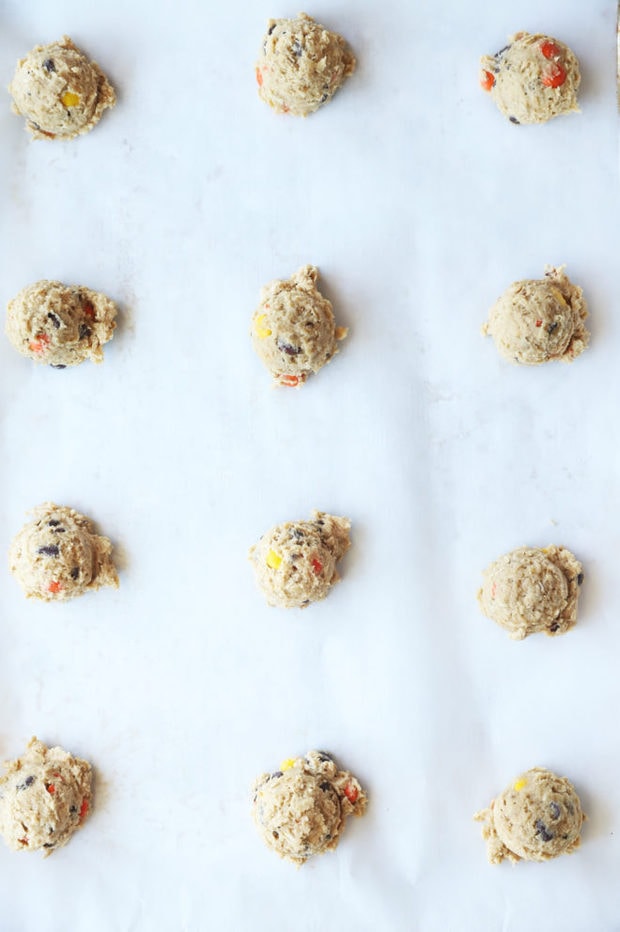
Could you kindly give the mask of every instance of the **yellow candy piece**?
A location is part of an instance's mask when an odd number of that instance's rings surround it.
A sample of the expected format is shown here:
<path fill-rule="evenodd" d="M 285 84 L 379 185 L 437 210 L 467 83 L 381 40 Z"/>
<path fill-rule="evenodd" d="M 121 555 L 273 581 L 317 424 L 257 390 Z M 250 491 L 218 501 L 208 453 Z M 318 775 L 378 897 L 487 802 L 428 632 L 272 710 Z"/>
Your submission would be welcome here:
<path fill-rule="evenodd" d="M 282 557 L 273 550 L 269 550 L 266 558 L 266 562 L 269 567 L 277 570 L 282 562 Z"/>
<path fill-rule="evenodd" d="M 80 101 L 80 96 L 70 91 L 66 91 L 61 97 L 61 101 L 64 107 L 75 107 Z"/>
<path fill-rule="evenodd" d="M 268 328 L 263 326 L 263 322 L 265 321 L 267 314 L 262 314 L 257 317 L 255 321 L 255 330 L 257 335 L 260 339 L 264 339 L 271 335 L 272 331 Z"/>
<path fill-rule="evenodd" d="M 285 771 L 292 768 L 295 763 L 295 759 L 289 758 L 281 762 L 280 766 L 280 770 Z"/>
<path fill-rule="evenodd" d="M 524 779 L 519 779 L 513 784 L 513 788 L 515 791 L 519 791 L 523 789 L 526 785 L 527 781 Z"/>

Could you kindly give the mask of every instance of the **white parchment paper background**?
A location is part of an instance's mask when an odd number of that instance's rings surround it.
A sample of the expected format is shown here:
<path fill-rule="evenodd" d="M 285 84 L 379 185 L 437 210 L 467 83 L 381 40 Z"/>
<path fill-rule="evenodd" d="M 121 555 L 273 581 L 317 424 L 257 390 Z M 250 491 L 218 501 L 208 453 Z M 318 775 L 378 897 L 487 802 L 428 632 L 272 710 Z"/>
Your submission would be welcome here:
<path fill-rule="evenodd" d="M 348 38 L 360 61 L 356 74 L 326 109 L 304 121 L 277 117 L 257 99 L 252 68 L 268 17 L 298 12 L 260 0 L 244 2 L 0 1 L 0 84 L 8 85 L 18 56 L 67 32 L 100 63 L 118 89 L 119 103 L 92 134 L 72 142 L 31 143 L 5 97 L 0 110 L 0 284 L 2 305 L 28 282 L 50 277 L 103 290 L 119 302 L 122 319 L 104 364 L 59 372 L 31 365 L 0 340 L 0 551 L 5 552 L 30 507 L 48 498 L 84 511 L 114 540 L 122 585 L 62 606 L 27 603 L 4 566 L 0 580 L 0 757 L 16 757 L 33 733 L 93 761 L 97 775 L 96 810 L 78 837 L 48 860 L 0 849 L 1 930 L 362 930 L 611 932 L 620 928 L 619 556 L 618 191 L 615 85 L 615 5 L 612 0 L 487 3 L 321 0 L 307 11 Z M 372 797 L 367 817 L 349 825 L 338 851 L 296 871 L 263 848 L 249 818 L 249 787 L 257 774 L 315 746 L 329 750 L 358 775 Z M 350 335 L 339 357 L 299 392 L 273 391 L 249 344 L 249 321 L 262 284 L 310 262 L 320 266 L 322 286 Z M 566 637 L 513 643 L 478 612 L 475 597 L 482 568 L 506 549 L 553 542 L 570 547 L 586 566 L 579 625 Z M 545 764 L 574 780 L 589 817 L 578 854 L 548 864 L 489 867 L 473 814 L 523 768 Z M 540 277 L 546 263 L 565 263 L 591 307 L 592 347 L 571 367 L 510 368 L 478 332 L 494 299 L 515 279 Z M 273 523 L 305 516 L 316 507 L 352 518 L 353 540 L 340 583 L 325 602 L 300 613 L 267 609 L 253 585 L 246 549 Z M 516 127 L 504 121 L 477 85 L 478 58 L 521 28 L 554 34 L 574 49 L 583 66 L 582 113 L 539 127 Z"/>

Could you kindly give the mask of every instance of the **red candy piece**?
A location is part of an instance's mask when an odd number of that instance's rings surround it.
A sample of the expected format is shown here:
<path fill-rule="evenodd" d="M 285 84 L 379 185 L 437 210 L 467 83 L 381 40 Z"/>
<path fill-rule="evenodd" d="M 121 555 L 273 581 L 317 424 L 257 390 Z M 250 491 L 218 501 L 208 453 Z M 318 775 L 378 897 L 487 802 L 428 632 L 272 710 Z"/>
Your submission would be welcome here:
<path fill-rule="evenodd" d="M 87 813 L 89 808 L 89 804 L 87 799 L 85 798 L 82 802 L 79 814 L 79 820 L 82 821 L 85 817 Z"/>
<path fill-rule="evenodd" d="M 44 352 L 50 342 L 50 337 L 44 333 L 39 333 L 29 344 L 29 349 L 34 352 L 39 353 Z"/>
<path fill-rule="evenodd" d="M 86 302 L 83 307 L 83 315 L 91 319 L 94 319 L 95 315 L 94 307 L 90 302 Z"/>
<path fill-rule="evenodd" d="M 557 57 L 561 55 L 561 51 L 559 47 L 554 43 L 548 40 L 546 40 L 541 43 L 541 50 L 542 54 L 545 58 L 550 59 Z"/>
<path fill-rule="evenodd" d="M 490 71 L 484 70 L 481 75 L 480 80 L 480 84 L 483 90 L 489 92 L 495 84 L 495 77 Z"/>
<path fill-rule="evenodd" d="M 55 788 L 54 784 L 48 784 L 46 787 L 47 792 L 53 795 L 55 792 Z"/>
<path fill-rule="evenodd" d="M 535 325 L 537 328 L 542 326 L 542 320 L 536 320 L 535 323 Z"/>
<path fill-rule="evenodd" d="M 556 62 L 551 62 L 542 73 L 541 80 L 544 86 L 552 88 L 559 88 L 565 81 L 567 76 L 566 71 L 560 63 Z"/>
<path fill-rule="evenodd" d="M 48 587 L 48 591 L 52 593 L 56 593 L 61 592 L 63 588 L 62 584 L 56 581 L 52 581 Z"/>
<path fill-rule="evenodd" d="M 357 800 L 359 795 L 359 791 L 355 786 L 351 784 L 347 784 L 344 789 L 344 794 L 353 805 Z"/>
<path fill-rule="evenodd" d="M 316 557 L 311 560 L 312 567 L 315 574 L 318 575 L 323 571 L 323 565 Z"/>

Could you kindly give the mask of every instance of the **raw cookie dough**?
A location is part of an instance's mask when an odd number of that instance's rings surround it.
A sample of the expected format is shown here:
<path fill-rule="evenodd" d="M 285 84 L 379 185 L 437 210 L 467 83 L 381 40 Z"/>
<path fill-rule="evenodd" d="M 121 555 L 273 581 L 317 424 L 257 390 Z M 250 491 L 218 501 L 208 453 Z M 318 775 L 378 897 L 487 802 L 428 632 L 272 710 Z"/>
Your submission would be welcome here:
<path fill-rule="evenodd" d="M 253 789 L 253 817 L 263 841 L 281 857 L 300 865 L 312 856 L 337 847 L 347 815 L 363 815 L 367 805 L 367 797 L 357 780 L 348 771 L 341 771 L 328 755 L 319 751 L 311 751 L 306 756 L 284 761 L 273 774 L 263 774 L 256 782 Z"/>
<path fill-rule="evenodd" d="M 254 566 L 257 583 L 270 605 L 287 608 L 299 607 L 304 608 L 310 603 L 325 598 L 333 584 L 340 579 L 335 566 L 350 547 L 350 522 L 347 518 L 334 516 L 314 510 L 311 521 L 291 522 L 276 526 L 262 536 L 258 543 L 250 549 L 249 556 Z"/>
<path fill-rule="evenodd" d="M 19 61 L 9 90 L 13 98 L 13 111 L 26 117 L 26 127 L 35 138 L 71 138 L 89 131 L 97 124 L 106 108 L 114 106 L 116 99 L 114 90 L 97 64 L 90 61 L 73 43 L 69 37 L 64 36 L 62 40 L 46 46 L 37 46 L 23 59 Z"/>
<path fill-rule="evenodd" d="M 42 280 L 26 287 L 12 300 L 8 303 L 6 329 L 9 340 L 20 353 L 37 362 L 51 365 L 55 368 L 64 368 L 78 364 L 89 358 L 98 363 L 103 360 L 102 345 L 112 339 L 116 323 L 117 305 L 104 295 L 83 286 L 67 286 L 59 282 Z"/>
<path fill-rule="evenodd" d="M 509 38 L 509 44 L 493 56 L 484 56 L 481 60 L 481 86 L 490 93 L 501 112 L 513 123 L 542 123 L 562 114 L 578 111 L 577 92 L 581 81 L 578 61 L 574 54 L 567 46 L 555 39 L 544 35 L 521 32 Z"/>
<path fill-rule="evenodd" d="M 66 844 L 83 823 L 91 807 L 91 766 L 85 761 L 74 757 L 59 747 L 48 748 L 36 738 L 32 738 L 23 756 L 6 764 L 7 772 L 0 780 L 0 833 L 9 847 L 15 850 L 44 850 L 45 856 Z"/>
<path fill-rule="evenodd" d="M 256 66 L 256 74 L 260 97 L 277 112 L 305 116 L 315 111 L 332 97 L 348 76 L 355 70 L 356 60 L 341 36 L 328 30 L 303 12 L 295 19 L 285 19 L 269 20 L 267 33 L 264 38 L 261 53 Z"/>
<path fill-rule="evenodd" d="M 484 823 L 482 834 L 487 843 L 487 855 L 490 863 L 496 864 L 507 858 L 514 862 L 521 860 L 545 861 L 566 853 L 572 853 L 580 844 L 580 830 L 585 817 L 575 789 L 567 778 L 558 776 L 545 768 L 536 767 L 520 775 L 502 794 L 492 801 L 488 809 L 478 812 L 473 818 Z"/>
<path fill-rule="evenodd" d="M 9 554 L 9 563 L 11 572 L 24 591 L 26 597 L 49 601 L 65 600 L 105 586 L 118 587 L 118 576 L 111 556 L 112 546 L 108 538 L 93 534 L 93 524 L 88 518 L 69 508 L 47 502 L 32 510 L 34 520 L 23 527 L 13 540 Z"/>
<path fill-rule="evenodd" d="M 251 333 L 255 350 L 278 384 L 294 387 L 302 386 L 309 374 L 318 372 L 338 351 L 337 342 L 346 337 L 348 329 L 336 326 L 331 303 L 315 288 L 319 273 L 316 267 L 307 264 L 288 280 L 273 280 L 261 290 L 260 303 L 253 316 Z"/>
<path fill-rule="evenodd" d="M 492 336 L 499 353 L 510 362 L 528 365 L 537 365 L 551 360 L 572 361 L 585 350 L 589 342 L 590 335 L 584 324 L 589 312 L 581 288 L 572 284 L 561 267 L 546 266 L 545 278 L 540 280 L 524 280 L 513 283 L 497 301 L 491 309 L 488 322 L 482 327 L 482 334 Z"/>
<path fill-rule="evenodd" d="M 522 639 L 533 633 L 543 631 L 548 635 L 562 634 L 574 626 L 577 619 L 577 605 L 580 588 L 584 578 L 581 565 L 569 551 L 560 546 L 550 546 L 544 549 L 532 548 L 520 548 L 504 555 L 490 565 L 483 573 L 483 585 L 477 595 L 482 612 L 506 630 L 512 639 Z"/>

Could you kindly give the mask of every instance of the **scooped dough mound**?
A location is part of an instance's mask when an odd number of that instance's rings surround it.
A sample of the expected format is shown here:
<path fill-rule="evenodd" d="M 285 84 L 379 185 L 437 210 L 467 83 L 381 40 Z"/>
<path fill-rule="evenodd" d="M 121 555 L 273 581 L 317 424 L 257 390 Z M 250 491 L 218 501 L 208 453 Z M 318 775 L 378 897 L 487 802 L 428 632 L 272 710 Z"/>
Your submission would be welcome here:
<path fill-rule="evenodd" d="M 12 300 L 8 303 L 6 329 L 9 340 L 21 354 L 39 363 L 48 364 L 55 368 L 64 368 L 76 365 L 89 358 L 98 363 L 103 360 L 103 344 L 112 339 L 116 323 L 117 305 L 104 295 L 83 286 L 67 286 L 59 282 L 42 280 L 26 287 Z"/>
<path fill-rule="evenodd" d="M 579 798 L 573 786 L 567 778 L 558 776 L 547 769 L 537 767 L 524 772 L 494 800 L 488 808 L 476 814 L 473 818 L 484 823 L 483 836 L 487 843 L 487 855 L 490 863 L 496 864 L 507 858 L 514 862 L 521 860 L 545 861 L 566 853 L 572 853 L 580 844 L 581 827 L 585 817 L 582 811 Z"/>
<path fill-rule="evenodd" d="M 297 864 L 303 864 L 308 858 L 337 847 L 347 817 L 352 814 L 358 816 L 363 814 L 367 805 L 367 798 L 359 783 L 351 773 L 339 770 L 333 760 L 323 752 L 311 751 L 306 756 L 284 761 L 273 774 L 264 774 L 256 781 L 253 791 L 253 818 L 265 843 L 281 857 Z"/>
<path fill-rule="evenodd" d="M 556 268 L 548 266 L 545 271 L 545 278 L 540 280 L 524 280 L 513 283 L 497 301 L 491 309 L 488 322 L 482 328 L 483 334 L 492 336 L 499 353 L 510 362 L 528 365 L 536 365 L 553 360 L 571 362 L 584 351 L 588 344 L 590 336 L 584 322 L 588 316 L 588 309 L 581 288 L 572 284 L 561 267 Z"/>
<path fill-rule="evenodd" d="M 254 567 L 257 583 L 270 605 L 287 608 L 304 607 L 311 603 L 325 598 L 333 584 L 339 580 L 336 564 L 350 547 L 350 520 L 314 510 L 311 521 L 291 522 L 276 526 L 262 536 L 258 543 L 250 549 L 249 555 Z"/>
<path fill-rule="evenodd" d="M 34 520 L 24 526 L 14 539 L 9 552 L 10 570 L 22 588 L 27 598 L 34 598 L 46 601 L 56 601 L 65 600 L 105 586 L 118 587 L 118 576 L 111 556 L 112 546 L 108 538 L 93 534 L 93 524 L 88 518 L 69 508 L 51 503 L 45 503 L 32 510 Z"/>
<path fill-rule="evenodd" d="M 268 22 L 268 31 L 264 38 L 261 53 L 256 66 L 256 74 L 260 97 L 277 112 L 305 116 L 313 112 L 329 100 L 355 69 L 356 62 L 345 41 L 341 36 L 328 30 L 303 12 L 295 19 L 273 19 Z"/>
<path fill-rule="evenodd" d="M 558 115 L 578 111 L 577 94 L 581 80 L 578 60 L 568 47 L 554 38 L 539 34 L 533 35 L 521 31 L 509 39 L 509 44 L 493 56 L 484 56 L 481 60 L 481 84 L 491 95 L 501 112 L 513 123 L 543 123 Z"/>
<path fill-rule="evenodd" d="M 483 573 L 483 585 L 478 594 L 478 600 L 483 613 L 505 629 L 512 639 L 522 639 L 535 632 L 544 632 L 549 635 L 562 634 L 574 626 L 577 619 L 577 605 L 580 587 L 584 578 L 581 565 L 569 551 L 559 546 L 550 546 L 544 549 L 530 548 L 520 548 L 504 555 L 490 565 Z"/>
<path fill-rule="evenodd" d="M 7 845 L 14 850 L 43 850 L 45 855 L 66 844 L 83 823 L 91 807 L 91 766 L 85 761 L 74 757 L 59 747 L 48 748 L 36 738 L 32 738 L 23 756 L 6 764 L 7 772 L 0 780 L 0 831 Z"/>
<path fill-rule="evenodd" d="M 309 374 L 318 372 L 338 351 L 338 342 L 347 336 L 347 328 L 336 327 L 331 303 L 319 293 L 316 287 L 318 268 L 308 265 L 303 267 L 288 280 L 273 280 L 261 290 L 260 303 L 253 316 L 251 333 L 255 350 L 278 384 L 293 387 L 302 386 Z"/>
<path fill-rule="evenodd" d="M 45 46 L 37 46 L 23 59 L 19 61 L 9 90 L 13 98 L 13 111 L 26 117 L 26 127 L 35 138 L 71 138 L 89 131 L 98 123 L 105 109 L 114 106 L 116 100 L 114 90 L 97 64 L 90 61 L 66 35 L 61 41 Z"/>

